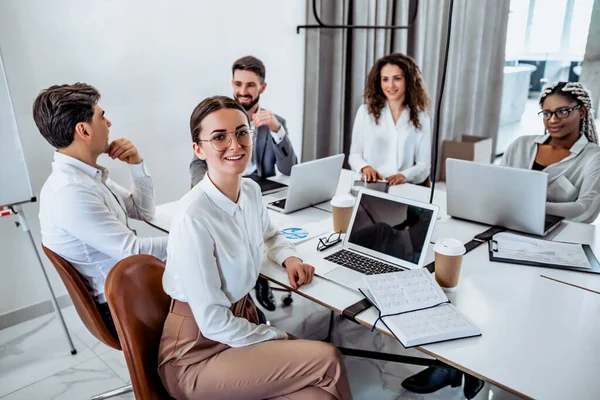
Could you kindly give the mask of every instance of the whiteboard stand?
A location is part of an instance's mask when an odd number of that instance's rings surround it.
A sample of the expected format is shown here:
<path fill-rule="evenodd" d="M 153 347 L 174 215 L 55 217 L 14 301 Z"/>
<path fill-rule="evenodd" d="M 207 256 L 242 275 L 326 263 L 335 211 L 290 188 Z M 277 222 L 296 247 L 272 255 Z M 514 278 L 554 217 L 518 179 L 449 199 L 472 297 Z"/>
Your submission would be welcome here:
<path fill-rule="evenodd" d="M 63 317 L 53 290 L 49 279 L 44 267 L 36 246 L 32 235 L 26 220 L 25 215 L 20 205 L 15 205 L 10 207 L 13 213 L 17 215 L 19 221 L 15 224 L 22 230 L 27 233 L 31 245 L 43 274 L 50 293 L 53 306 L 56 314 L 63 328 L 69 343 L 71 350 L 71 355 L 76 355 L 77 351 L 74 346 L 73 342 Z"/>

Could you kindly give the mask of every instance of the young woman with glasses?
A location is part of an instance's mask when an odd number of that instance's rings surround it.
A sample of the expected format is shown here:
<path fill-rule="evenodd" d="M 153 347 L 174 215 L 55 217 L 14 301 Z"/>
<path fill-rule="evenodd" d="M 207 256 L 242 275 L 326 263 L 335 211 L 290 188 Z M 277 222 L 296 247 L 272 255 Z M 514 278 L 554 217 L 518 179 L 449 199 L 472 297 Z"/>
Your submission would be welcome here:
<path fill-rule="evenodd" d="M 163 287 L 173 300 L 164 326 L 159 349 L 159 373 L 166 389 L 176 399 L 352 399 L 341 354 L 334 346 L 321 342 L 294 339 L 283 330 L 259 323 L 257 310 L 249 294 L 260 272 L 265 246 L 269 259 L 286 269 L 290 283 L 294 289 L 311 282 L 315 268 L 302 262 L 293 247 L 270 220 L 257 183 L 242 176 L 251 157 L 255 134 L 250 128 L 247 114 L 235 100 L 222 96 L 215 96 L 202 101 L 191 114 L 190 126 L 195 155 L 207 163 L 208 171 L 205 177 L 180 200 L 180 208 L 172 221 Z"/>
<path fill-rule="evenodd" d="M 592 223 L 600 212 L 600 149 L 593 116 L 593 107 L 590 93 L 581 83 L 569 82 L 558 82 L 544 89 L 540 99 L 541 110 L 538 114 L 542 117 L 545 128 L 545 135 L 520 136 L 509 147 L 502 158 L 501 165 L 541 171 L 548 173 L 547 206 L 547 213 L 579 222 Z"/>

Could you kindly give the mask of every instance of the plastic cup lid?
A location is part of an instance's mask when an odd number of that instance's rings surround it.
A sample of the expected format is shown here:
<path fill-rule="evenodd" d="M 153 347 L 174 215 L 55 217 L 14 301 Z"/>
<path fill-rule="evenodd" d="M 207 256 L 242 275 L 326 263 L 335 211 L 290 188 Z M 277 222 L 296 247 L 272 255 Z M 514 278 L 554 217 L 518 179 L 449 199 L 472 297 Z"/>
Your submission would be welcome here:
<path fill-rule="evenodd" d="M 458 240 L 453 238 L 444 238 L 442 239 L 438 239 L 435 244 L 433 249 L 436 253 L 449 256 L 458 256 L 466 254 L 466 249 L 464 245 Z"/>
<path fill-rule="evenodd" d="M 342 208 L 353 207 L 356 201 L 356 200 L 353 196 L 349 195 L 339 195 L 333 197 L 330 202 L 332 206 Z"/>

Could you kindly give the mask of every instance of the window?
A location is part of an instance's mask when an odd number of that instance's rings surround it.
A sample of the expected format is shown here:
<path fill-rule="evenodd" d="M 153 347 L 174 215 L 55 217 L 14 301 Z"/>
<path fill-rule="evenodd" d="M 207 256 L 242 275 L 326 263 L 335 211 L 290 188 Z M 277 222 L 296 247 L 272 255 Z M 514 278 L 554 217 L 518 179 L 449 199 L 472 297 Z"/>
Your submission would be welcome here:
<path fill-rule="evenodd" d="M 569 53 L 573 55 L 579 55 L 582 60 L 585 53 L 585 50 L 591 18 L 591 14 L 594 0 L 576 0 L 574 4 L 569 36 L 570 40 L 569 49 Z"/>
<path fill-rule="evenodd" d="M 530 59 L 535 60 L 544 60 L 548 59 L 581 61 L 584 55 L 593 4 L 594 0 L 511 0 L 507 34 L 506 53 L 506 60 Z"/>

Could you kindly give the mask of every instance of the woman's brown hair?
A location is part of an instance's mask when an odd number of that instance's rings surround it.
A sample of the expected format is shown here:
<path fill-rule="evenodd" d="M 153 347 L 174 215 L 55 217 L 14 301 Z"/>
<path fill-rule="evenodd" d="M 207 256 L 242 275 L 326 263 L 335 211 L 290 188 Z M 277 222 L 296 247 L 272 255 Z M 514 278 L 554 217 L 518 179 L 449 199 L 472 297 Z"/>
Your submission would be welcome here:
<path fill-rule="evenodd" d="M 410 113 L 410 120 L 417 129 L 422 129 L 418 117 L 419 112 L 429 111 L 430 105 L 430 99 L 425 89 L 420 70 L 413 58 L 399 53 L 395 53 L 383 57 L 377 60 L 370 71 L 367 80 L 364 93 L 364 101 L 368 111 L 375 119 L 378 124 L 381 112 L 385 105 L 387 100 L 381 88 L 381 70 L 384 66 L 389 64 L 398 66 L 404 73 L 405 85 L 405 105 L 409 107 Z"/>
<path fill-rule="evenodd" d="M 205 99 L 195 107 L 190 118 L 190 128 L 192 141 L 200 145 L 199 137 L 201 129 L 201 122 L 210 114 L 221 109 L 235 109 L 241 111 L 246 117 L 249 125 L 250 122 L 246 113 L 242 106 L 235 100 L 225 96 L 213 96 Z"/>

